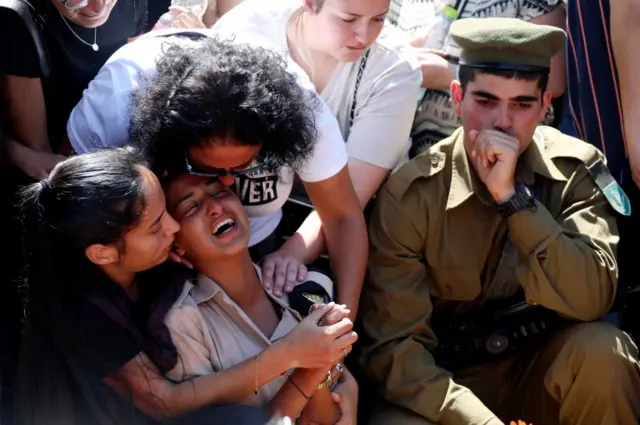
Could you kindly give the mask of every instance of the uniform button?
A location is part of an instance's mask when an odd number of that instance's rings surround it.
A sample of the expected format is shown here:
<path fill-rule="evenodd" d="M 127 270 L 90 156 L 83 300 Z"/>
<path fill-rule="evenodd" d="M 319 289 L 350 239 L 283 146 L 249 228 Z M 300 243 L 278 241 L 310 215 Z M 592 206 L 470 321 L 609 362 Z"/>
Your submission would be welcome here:
<path fill-rule="evenodd" d="M 452 288 L 451 285 L 447 284 L 444 287 L 445 292 L 448 294 L 450 294 L 452 292 Z"/>
<path fill-rule="evenodd" d="M 437 156 L 433 156 L 432 155 L 431 160 L 432 165 L 437 165 L 439 161 L 438 157 Z"/>

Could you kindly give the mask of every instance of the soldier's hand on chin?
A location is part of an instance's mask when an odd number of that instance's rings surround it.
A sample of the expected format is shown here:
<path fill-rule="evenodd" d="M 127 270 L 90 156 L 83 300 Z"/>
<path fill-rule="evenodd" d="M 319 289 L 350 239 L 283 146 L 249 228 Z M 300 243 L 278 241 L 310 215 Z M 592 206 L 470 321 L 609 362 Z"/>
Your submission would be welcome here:
<path fill-rule="evenodd" d="M 499 203 L 507 202 L 515 192 L 514 176 L 519 153 L 519 141 L 514 137 L 499 131 L 486 129 L 481 131 L 471 130 L 468 135 L 472 150 L 471 154 L 473 165 L 479 177 L 486 186 L 493 199 Z"/>

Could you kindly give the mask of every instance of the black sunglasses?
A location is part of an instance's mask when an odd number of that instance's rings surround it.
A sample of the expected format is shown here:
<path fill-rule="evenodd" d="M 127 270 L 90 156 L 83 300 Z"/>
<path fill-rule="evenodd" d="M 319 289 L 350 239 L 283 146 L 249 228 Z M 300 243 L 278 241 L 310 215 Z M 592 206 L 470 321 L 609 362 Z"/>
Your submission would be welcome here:
<path fill-rule="evenodd" d="M 257 171 L 261 170 L 269 166 L 270 162 L 268 154 L 261 164 L 255 166 L 240 170 L 234 170 L 228 171 L 224 170 L 213 172 L 209 172 L 197 171 L 193 168 L 189 162 L 189 161 L 187 156 L 185 152 L 185 159 L 186 171 L 190 174 L 196 176 L 206 177 L 213 178 L 218 178 L 222 177 L 231 176 L 235 177 L 251 173 Z"/>

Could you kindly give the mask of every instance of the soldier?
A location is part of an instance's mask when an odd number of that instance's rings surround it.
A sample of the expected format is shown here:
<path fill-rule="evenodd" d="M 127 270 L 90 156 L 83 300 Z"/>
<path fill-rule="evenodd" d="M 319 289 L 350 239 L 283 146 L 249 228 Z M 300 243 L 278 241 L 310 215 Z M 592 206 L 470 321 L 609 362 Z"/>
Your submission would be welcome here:
<path fill-rule="evenodd" d="M 617 266 L 615 252 L 618 241 L 615 212 L 628 213 L 626 197 L 609 173 L 597 148 L 548 127 L 539 126 L 552 99 L 547 86 L 550 59 L 566 42 L 563 30 L 508 18 L 487 18 L 456 21 L 450 31 L 461 50 L 458 81 L 451 82 L 451 93 L 463 127 L 401 168 L 380 190 L 370 225 L 369 279 L 363 293 L 361 312 L 366 337 L 360 362 L 387 401 L 374 411 L 372 424 L 495 425 L 521 418 L 536 425 L 566 424 L 587 425 L 636 424 L 640 413 L 640 380 L 637 348 L 627 334 L 604 322 L 595 322 L 610 310 L 616 294 Z M 450 362 L 453 351 L 437 356 L 448 325 L 494 305 L 497 301 L 519 297 L 524 305 L 553 316 L 560 323 L 545 330 L 526 327 L 542 335 L 478 364 L 472 361 L 510 341 L 511 334 L 486 349 L 474 339 L 453 344 L 460 350 L 470 347 L 464 368 Z M 506 322 L 520 320 L 517 314 Z"/>

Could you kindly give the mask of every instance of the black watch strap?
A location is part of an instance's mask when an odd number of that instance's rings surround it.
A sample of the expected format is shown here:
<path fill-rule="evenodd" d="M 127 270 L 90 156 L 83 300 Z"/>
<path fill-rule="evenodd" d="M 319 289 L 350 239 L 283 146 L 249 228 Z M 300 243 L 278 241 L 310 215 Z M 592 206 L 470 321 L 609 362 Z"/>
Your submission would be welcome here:
<path fill-rule="evenodd" d="M 508 217 L 524 209 L 535 211 L 536 207 L 535 199 L 527 187 L 521 184 L 517 185 L 515 194 L 507 201 L 501 204 L 496 203 L 496 207 L 499 213 L 504 217 Z"/>

